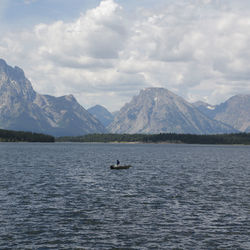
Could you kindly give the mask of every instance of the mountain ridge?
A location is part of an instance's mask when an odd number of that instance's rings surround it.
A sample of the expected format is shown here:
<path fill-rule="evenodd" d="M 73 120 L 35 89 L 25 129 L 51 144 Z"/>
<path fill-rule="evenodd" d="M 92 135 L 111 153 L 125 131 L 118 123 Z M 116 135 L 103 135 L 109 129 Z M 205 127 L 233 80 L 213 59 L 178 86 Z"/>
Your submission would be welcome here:
<path fill-rule="evenodd" d="M 219 105 L 212 105 L 200 101 L 193 104 L 189 103 L 185 99 L 164 88 L 148 88 L 140 91 L 139 95 L 132 97 L 131 101 L 123 106 L 119 112 L 114 115 L 101 105 L 97 105 L 86 110 L 79 104 L 73 95 L 69 95 L 58 97 L 47 95 L 41 95 L 34 90 L 30 81 L 26 78 L 23 70 L 17 66 L 13 67 L 9 66 L 3 59 L 0 59 L 0 128 L 7 129 L 19 130 L 50 134 L 56 136 L 76 136 L 91 133 L 105 133 L 108 131 L 118 133 L 187 133 L 201 134 L 242 132 L 250 132 L 250 95 L 244 94 L 235 95 Z"/>
<path fill-rule="evenodd" d="M 105 106 L 100 105 L 96 105 L 86 110 L 90 113 L 97 119 L 106 127 L 113 121 L 114 117 L 115 116 L 104 107 Z"/>
<path fill-rule="evenodd" d="M 106 131 L 103 125 L 80 105 L 72 95 L 57 97 L 46 95 L 41 95 L 35 92 L 30 81 L 26 78 L 23 70 L 16 66 L 14 68 L 10 66 L 2 59 L 0 59 L 0 127 L 4 129 L 19 130 L 50 134 L 56 136 L 68 135 L 75 136 L 90 133 L 105 133 Z"/>
<path fill-rule="evenodd" d="M 112 133 L 192 133 L 196 134 L 226 133 L 236 132 L 236 130 L 227 125 L 209 118 L 202 113 L 191 104 L 189 103 L 181 97 L 166 89 L 162 88 L 148 88 L 140 91 L 139 95 L 133 97 L 131 101 L 123 106 L 118 114 L 108 128 Z"/>
<path fill-rule="evenodd" d="M 250 132 L 250 94 L 240 94 L 233 96 L 228 99 L 224 102 L 218 105 L 212 106 L 215 108 L 212 110 L 208 110 L 206 107 L 198 105 L 199 110 L 207 115 L 211 118 L 227 124 L 242 132 Z"/>

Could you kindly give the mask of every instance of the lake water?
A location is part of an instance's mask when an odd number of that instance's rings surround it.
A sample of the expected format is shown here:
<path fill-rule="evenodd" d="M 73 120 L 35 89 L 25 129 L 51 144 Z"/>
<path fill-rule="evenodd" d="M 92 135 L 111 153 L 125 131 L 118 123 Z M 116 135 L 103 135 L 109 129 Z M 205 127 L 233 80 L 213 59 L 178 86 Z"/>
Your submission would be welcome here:
<path fill-rule="evenodd" d="M 152 144 L 100 144 L 58 143 L 52 144 L 0 143 L 0 249 L 250 249 L 250 146 L 215 146 Z M 129 170 L 110 170 L 109 166 L 115 163 L 118 158 L 121 163 L 134 165 Z"/>

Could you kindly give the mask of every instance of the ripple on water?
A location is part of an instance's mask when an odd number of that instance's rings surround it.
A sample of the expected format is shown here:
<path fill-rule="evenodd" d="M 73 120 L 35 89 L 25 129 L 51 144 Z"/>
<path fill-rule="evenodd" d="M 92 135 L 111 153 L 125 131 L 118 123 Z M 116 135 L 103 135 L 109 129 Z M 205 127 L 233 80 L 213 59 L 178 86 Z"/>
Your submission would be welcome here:
<path fill-rule="evenodd" d="M 66 143 L 50 144 L 0 143 L 0 200 L 1 204 L 0 217 L 1 222 L 0 233 L 0 249 L 110 249 L 114 248 L 145 249 L 171 249 L 175 248 L 186 249 L 250 249 L 249 237 L 250 231 L 250 191 L 250 164 L 249 147 L 181 145 L 123 145 L 101 144 L 74 144 Z M 133 164 L 132 168 L 122 171 L 113 171 L 108 168 L 118 159 L 123 163 Z"/>

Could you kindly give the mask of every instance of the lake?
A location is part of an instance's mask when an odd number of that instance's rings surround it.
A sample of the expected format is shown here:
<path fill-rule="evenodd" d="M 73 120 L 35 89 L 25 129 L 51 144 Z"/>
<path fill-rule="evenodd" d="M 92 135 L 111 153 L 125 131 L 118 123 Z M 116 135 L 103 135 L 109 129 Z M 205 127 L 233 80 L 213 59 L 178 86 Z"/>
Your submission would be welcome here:
<path fill-rule="evenodd" d="M 48 144 L 34 143 L 0 143 L 0 226 L 0 249 L 250 249 L 250 146 L 231 146 L 156 144 L 107 144 L 61 143 Z M 110 170 L 110 165 L 115 164 L 118 158 L 122 164 L 132 164 L 132 168 L 125 170 Z"/>

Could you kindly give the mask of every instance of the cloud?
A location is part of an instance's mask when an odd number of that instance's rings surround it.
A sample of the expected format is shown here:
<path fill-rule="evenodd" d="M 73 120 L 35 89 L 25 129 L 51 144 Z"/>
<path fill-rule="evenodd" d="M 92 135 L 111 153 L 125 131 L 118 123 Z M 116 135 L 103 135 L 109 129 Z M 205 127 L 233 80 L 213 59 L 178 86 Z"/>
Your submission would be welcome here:
<path fill-rule="evenodd" d="M 161 8 L 138 8 L 133 14 L 127 13 L 125 8 L 112 0 L 102 0 L 98 6 L 83 13 L 75 20 L 68 22 L 58 20 L 49 24 L 38 23 L 32 30 L 23 30 L 18 33 L 6 33 L 0 39 L 0 55 L 10 63 L 22 67 L 32 82 L 36 90 L 42 93 L 57 95 L 72 94 L 76 95 L 78 101 L 86 107 L 99 103 L 105 105 L 112 110 L 119 108 L 142 88 L 152 86 L 165 87 L 192 101 L 200 99 L 213 103 L 219 102 L 238 92 L 250 92 L 250 49 L 249 45 L 250 35 L 250 7 L 245 1 L 239 2 L 228 0 L 226 3 L 214 0 L 167 1 Z"/>
<path fill-rule="evenodd" d="M 36 2 L 38 0 L 24 0 L 25 5 L 26 4 L 30 4 Z"/>
<path fill-rule="evenodd" d="M 232 82 L 236 80 L 240 88 L 243 88 L 242 82 L 250 79 L 249 57 L 248 57 L 250 49 L 248 45 L 250 36 L 249 21 L 249 15 L 242 15 L 242 12 L 235 11 L 228 5 L 218 5 L 216 1 L 206 1 L 198 3 L 198 1 L 180 1 L 170 5 L 156 13 L 147 12 L 144 19 L 140 19 L 133 27 L 134 31 L 129 41 L 130 43 L 123 54 L 130 62 L 129 65 L 125 63 L 127 72 L 133 71 L 137 69 L 144 73 L 153 85 L 167 87 L 173 90 L 183 96 L 189 98 L 191 92 L 206 84 L 211 87 L 206 91 L 208 96 L 211 92 L 210 98 L 206 96 L 200 91 L 198 98 L 207 98 L 213 102 L 221 101 L 221 86 L 223 86 L 224 98 L 236 93 L 235 84 Z M 250 85 L 244 84 L 244 89 L 250 93 Z"/>
<path fill-rule="evenodd" d="M 81 57 L 90 58 L 103 59 L 118 58 L 118 52 L 123 46 L 126 39 L 126 28 L 122 19 L 119 13 L 120 7 L 112 0 L 106 0 L 101 2 L 97 8 L 88 11 L 78 19 L 71 23 L 65 23 L 61 21 L 56 22 L 51 25 L 40 24 L 35 27 L 36 38 L 44 45 L 40 47 L 39 53 L 45 56 L 60 57 L 62 53 L 66 56 L 73 57 L 78 61 Z"/>

